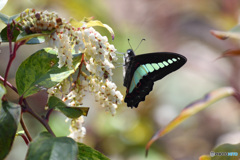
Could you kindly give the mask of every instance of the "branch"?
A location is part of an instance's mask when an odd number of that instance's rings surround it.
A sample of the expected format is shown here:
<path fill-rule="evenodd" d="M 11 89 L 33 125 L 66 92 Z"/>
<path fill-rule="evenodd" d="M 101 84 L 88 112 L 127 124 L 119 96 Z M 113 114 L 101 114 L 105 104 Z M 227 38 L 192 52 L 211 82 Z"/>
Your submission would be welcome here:
<path fill-rule="evenodd" d="M 29 143 L 28 138 L 24 135 L 26 134 L 22 134 L 20 135 L 28 146 Z"/>
<path fill-rule="evenodd" d="M 79 71 L 77 77 L 78 80 L 80 77 L 80 75 L 83 63 L 85 63 L 84 58 L 84 54 L 82 54 L 81 62 L 79 67 Z"/>
<path fill-rule="evenodd" d="M 14 91 L 18 94 L 17 88 L 14 87 L 10 82 L 6 81 L 6 85 L 8 86 Z M 0 75 L 0 80 L 3 82 L 6 80 Z"/>
<path fill-rule="evenodd" d="M 45 118 L 48 123 L 50 115 L 52 113 L 53 109 L 49 109 L 47 113 Z"/>
<path fill-rule="evenodd" d="M 21 112 L 20 123 L 29 141 L 31 142 L 32 140 L 31 136 L 23 120 L 22 114 Z M 27 144 L 28 144 L 25 139 L 24 139 L 26 143 Z M 24 137 L 23 136 L 23 138 L 24 138 Z"/>
<path fill-rule="evenodd" d="M 20 98 L 20 104 L 21 106 L 21 102 L 22 100 L 25 106 L 25 108 L 23 107 L 22 106 L 23 112 L 27 112 L 31 114 L 33 116 L 46 128 L 48 132 L 52 134 L 54 137 L 55 135 L 48 124 L 49 116 L 51 112 L 50 112 L 46 115 L 46 119 L 44 119 L 38 116 L 30 107 L 27 102 L 25 98 L 24 99 Z M 17 93 L 19 92 L 17 90 L 10 82 L 6 81 L 6 84 L 13 90 Z M 1 76 L 0 75 L 0 80 L 4 82 L 4 78 Z M 30 138 L 29 141 L 31 138 L 30 133 L 29 136 L 27 135 L 28 138 Z M 21 124 L 24 129 L 24 125 L 26 127 L 23 123 L 23 126 L 21 122 Z M 28 133 L 24 130 L 26 133 L 26 134 Z M 21 118 L 22 120 L 22 117 Z"/>
<path fill-rule="evenodd" d="M 35 113 L 29 106 L 26 100 L 27 99 L 23 99 L 23 102 L 26 108 L 25 107 L 25 111 L 32 115 L 34 117 L 46 128 L 48 132 L 52 134 L 54 136 L 55 136 L 54 132 L 53 132 L 48 123 L 48 120 L 47 120 L 43 118 L 42 118 Z"/>

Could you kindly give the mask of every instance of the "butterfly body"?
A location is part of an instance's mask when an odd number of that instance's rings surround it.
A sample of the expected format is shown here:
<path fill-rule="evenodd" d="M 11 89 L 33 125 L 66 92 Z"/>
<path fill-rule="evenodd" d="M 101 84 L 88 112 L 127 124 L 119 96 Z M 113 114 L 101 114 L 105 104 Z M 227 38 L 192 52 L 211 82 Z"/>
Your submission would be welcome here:
<path fill-rule="evenodd" d="M 125 65 L 124 72 L 125 70 L 124 77 L 124 85 L 127 89 L 126 94 L 124 101 L 126 102 L 128 107 L 135 107 L 137 108 L 140 102 L 145 100 L 145 96 L 149 94 L 153 87 L 154 82 L 160 79 L 161 79 L 170 73 L 178 69 L 186 63 L 186 58 L 180 54 L 168 52 L 158 52 L 139 55 L 135 55 L 132 49 L 128 49 L 126 56 L 124 57 Z"/>

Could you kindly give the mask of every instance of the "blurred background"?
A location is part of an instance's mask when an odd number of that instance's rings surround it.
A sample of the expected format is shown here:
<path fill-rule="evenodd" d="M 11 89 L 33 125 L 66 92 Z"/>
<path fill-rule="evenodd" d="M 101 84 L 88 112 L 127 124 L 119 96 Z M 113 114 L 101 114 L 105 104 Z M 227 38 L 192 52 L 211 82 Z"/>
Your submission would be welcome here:
<path fill-rule="evenodd" d="M 213 1 L 205 0 L 170 0 L 166 1 L 160 0 L 103 0 L 99 1 L 95 0 L 20 0 L 10 0 L 1 12 L 8 15 L 14 15 L 28 8 L 33 8 L 40 10 L 57 11 L 61 17 L 68 19 L 73 17 L 80 21 L 83 17 L 93 17 L 112 27 L 115 33 L 115 41 L 111 40 L 110 34 L 103 28 L 95 27 L 103 35 L 107 35 L 110 43 L 114 44 L 118 52 L 124 52 L 129 48 L 128 37 L 134 50 L 142 38 L 147 39 L 140 46 L 136 52 L 138 54 L 161 51 L 175 52 L 187 56 L 188 62 L 181 69 L 155 83 L 153 91 L 146 98 L 145 102 L 140 103 L 139 108 L 129 109 L 124 103 L 119 107 L 114 117 L 107 113 L 92 100 L 94 97 L 88 93 L 83 104 L 90 107 L 89 115 L 85 119 L 85 125 L 87 132 L 84 143 L 100 151 L 113 160 L 138 160 L 145 159 L 145 146 L 156 131 L 165 126 L 180 113 L 183 108 L 192 102 L 202 97 L 210 91 L 220 87 L 232 85 L 239 87 L 239 68 L 240 61 L 239 57 L 230 57 L 216 60 L 226 49 L 235 49 L 240 47 L 239 41 L 228 40 L 222 41 L 211 35 L 209 31 L 213 29 L 226 31 L 238 24 L 240 4 L 239 0 L 217 0 Z M 214 104 L 192 117 L 168 134 L 153 144 L 149 152 L 148 160 L 193 160 L 204 154 L 209 154 L 213 147 L 223 143 L 240 143 L 240 108 L 238 103 L 232 96 Z M 20 48 L 9 75 L 9 81 L 14 84 L 16 71 L 21 62 L 44 45 L 24 46 Z M 66 117 L 60 113 L 54 112 L 50 119 L 50 124 L 57 136 L 64 136 L 68 135 L 69 122 L 65 122 Z M 12 152 L 8 155 L 7 160 L 24 160 L 27 148 L 22 138 L 16 137 Z M 46 113 L 44 107 L 47 97 L 46 92 L 41 92 L 36 95 L 32 96 L 27 99 L 36 112 L 41 115 Z M 24 114 L 25 121 L 33 137 L 45 128 L 28 114 Z M 9 53 L 7 44 L 1 44 L 0 65 L 0 74 L 4 75 Z M 120 67 L 114 70 L 114 80 L 121 92 L 125 95 L 125 89 L 123 85 L 122 68 Z M 18 102 L 17 95 L 8 89 L 8 98 L 13 101 Z M 123 62 L 120 57 L 119 62 Z M 3 23 L 0 27 L 4 28 Z"/>

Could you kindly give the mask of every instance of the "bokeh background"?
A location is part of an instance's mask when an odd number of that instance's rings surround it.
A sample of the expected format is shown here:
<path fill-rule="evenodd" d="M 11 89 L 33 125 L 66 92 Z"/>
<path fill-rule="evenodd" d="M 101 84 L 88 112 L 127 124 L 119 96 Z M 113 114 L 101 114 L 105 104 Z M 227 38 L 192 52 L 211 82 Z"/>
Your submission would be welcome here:
<path fill-rule="evenodd" d="M 237 25 L 240 13 L 240 0 L 216 0 L 212 1 L 206 0 L 164 0 L 84 0 L 20 0 L 10 0 L 1 12 L 8 15 L 14 15 L 28 8 L 33 8 L 40 10 L 57 11 L 59 15 L 67 19 L 73 17 L 80 21 L 83 17 L 93 17 L 112 27 L 115 32 L 115 41 L 111 40 L 110 34 L 104 28 L 96 27 L 100 33 L 108 36 L 110 42 L 115 45 L 119 52 L 124 52 L 130 47 L 127 40 L 129 37 L 132 47 L 136 48 L 142 38 L 146 39 L 135 52 L 139 54 L 160 51 L 177 52 L 187 57 L 188 63 L 176 72 L 155 83 L 153 91 L 147 97 L 145 101 L 141 103 L 137 109 L 131 109 L 122 104 L 114 117 L 107 113 L 95 103 L 91 94 L 87 94 L 83 104 L 90 107 L 89 115 L 85 119 L 85 126 L 88 132 L 83 142 L 100 151 L 113 160 L 138 160 L 145 159 L 145 145 L 155 132 L 169 123 L 173 118 L 177 116 L 184 107 L 196 100 L 203 97 L 206 93 L 219 87 L 233 85 L 239 88 L 239 75 L 240 59 L 236 57 L 231 57 L 215 60 L 226 50 L 240 47 L 239 41 L 229 40 L 222 41 L 212 36 L 209 31 L 213 29 L 226 31 Z M 223 143 L 240 143 L 240 109 L 239 104 L 232 96 L 214 104 L 187 120 L 171 132 L 154 143 L 149 152 L 148 160 L 193 160 L 204 154 L 209 154 L 213 147 Z M 9 75 L 9 81 L 15 84 L 14 80 L 16 71 L 21 62 L 34 52 L 45 45 L 25 46 L 20 48 Z M 57 136 L 64 136 L 69 134 L 69 122 L 65 122 L 66 117 L 60 113 L 54 112 L 50 119 L 50 124 Z M 12 150 L 6 160 L 24 160 L 27 148 L 22 138 L 16 137 Z M 46 113 L 44 107 L 47 97 L 46 92 L 41 92 L 36 95 L 29 97 L 28 101 L 35 111 L 41 115 Z M 25 113 L 24 117 L 31 134 L 35 137 L 38 133 L 44 129 L 39 123 L 29 115 Z M 7 44 L 1 44 L 0 65 L 0 74 L 4 75 L 8 57 L 8 48 Z M 114 72 L 114 80 L 121 92 L 125 95 L 125 90 L 123 86 L 122 67 L 117 67 Z M 17 103 L 19 97 L 8 89 L 8 98 Z M 0 28 L 5 27 L 1 23 Z M 118 63 L 122 63 L 121 57 Z"/>

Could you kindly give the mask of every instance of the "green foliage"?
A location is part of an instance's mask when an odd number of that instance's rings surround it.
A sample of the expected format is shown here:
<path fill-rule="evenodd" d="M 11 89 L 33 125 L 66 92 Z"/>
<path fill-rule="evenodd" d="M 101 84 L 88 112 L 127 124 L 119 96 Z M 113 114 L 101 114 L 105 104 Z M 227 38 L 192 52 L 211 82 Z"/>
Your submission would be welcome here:
<path fill-rule="evenodd" d="M 79 153 L 78 156 L 78 160 L 111 160 L 108 158 L 98 151 L 93 149 L 90 147 L 82 143 L 78 143 L 78 149 Z"/>
<path fill-rule="evenodd" d="M 26 112 L 26 110 L 42 123 L 49 132 L 50 133 L 43 132 L 30 143 L 26 159 L 32 160 L 37 159 L 73 159 L 86 160 L 84 159 L 102 160 L 109 159 L 101 153 L 86 145 L 81 143 L 77 143 L 69 137 L 55 137 L 53 133 L 46 127 L 48 122 L 48 116 L 37 116 L 28 108 L 27 103 L 22 103 L 25 98 L 34 94 L 41 90 L 50 88 L 67 78 L 78 70 L 80 65 L 82 68 L 82 72 L 86 67 L 83 62 L 82 55 L 73 53 L 73 66 L 72 70 L 67 67 L 58 68 L 58 54 L 53 48 L 44 48 L 32 54 L 32 55 L 22 62 L 16 73 L 16 79 L 17 91 L 20 97 L 19 102 L 22 106 L 6 101 L 5 93 L 6 95 L 6 86 L 0 85 L 0 138 L 0 159 L 4 159 L 10 151 L 15 135 L 25 136 L 26 132 L 17 132 L 16 134 L 21 112 Z M 165 135 L 181 124 L 185 120 L 211 105 L 212 104 L 226 97 L 231 96 L 237 97 L 237 93 L 235 89 L 231 87 L 223 87 L 207 94 L 205 97 L 190 104 L 190 105 L 183 109 L 177 117 L 165 127 L 157 132 L 153 138 L 148 142 L 147 150 L 155 140 Z M 16 42 L 13 44 L 39 44 L 45 42 L 45 37 L 51 35 L 55 30 L 37 33 L 39 32 L 29 34 L 16 23 L 19 19 L 19 14 L 12 16 L 8 16 L 0 13 L 0 20 L 6 24 L 0 34 L 0 42 L 9 42 L 10 38 L 8 34 L 11 33 L 12 37 L 11 42 Z M 50 109 L 58 110 L 69 118 L 75 119 L 82 115 L 86 116 L 88 115 L 89 107 L 79 107 L 67 106 L 61 99 L 51 96 L 48 101 L 48 105 Z M 102 27 L 111 33 L 112 39 L 114 36 L 114 31 L 107 25 L 98 20 L 92 21 L 92 18 L 85 18 L 84 20 L 79 22 L 71 19 L 70 24 L 76 28 L 81 27 L 83 21 L 87 23 L 86 27 L 93 27 L 98 26 Z M 231 38 L 240 39 L 240 26 L 238 25 L 227 32 L 217 31 L 212 31 L 211 33 L 218 38 L 223 39 Z M 90 2 L 86 1 L 76 1 L 75 3 L 63 2 L 70 7 L 72 12 L 74 6 L 79 10 L 84 11 L 90 14 L 86 6 L 91 6 L 93 10 L 99 13 L 92 5 L 93 1 Z M 239 144 L 235 145 L 225 144 L 214 149 L 215 152 L 239 152 L 240 148 Z M 232 56 L 240 56 L 240 51 L 238 48 L 237 50 L 225 52 L 221 57 Z M 231 159 L 238 158 L 240 157 L 216 157 L 211 158 L 214 159 Z M 202 156 L 203 159 L 210 159 L 210 156 Z M 135 138 L 133 133 L 131 139 Z M 82 5 L 76 5 L 76 4 L 82 3 Z M 25 11 L 28 13 L 29 9 Z M 29 141 L 31 138 L 27 137 Z M 77 7 L 82 7 L 79 9 Z"/>
<path fill-rule="evenodd" d="M 56 51 L 50 48 L 46 48 L 38 51 L 33 54 L 24 61 L 22 63 L 18 69 L 16 75 L 16 83 L 19 94 L 25 96 L 23 97 L 27 97 L 38 92 L 39 91 L 44 88 L 50 88 L 61 82 L 75 72 L 75 69 L 79 66 L 81 57 L 81 54 L 75 54 L 73 60 L 74 69 L 70 69 L 67 67 L 58 68 L 58 60 Z"/>
<path fill-rule="evenodd" d="M 228 160 L 238 160 L 240 157 L 240 152 L 239 154 L 240 148 L 240 144 L 223 144 L 221 145 L 216 147 L 214 150 L 215 153 L 222 153 L 231 152 L 235 152 L 239 155 L 235 156 L 237 155 L 231 156 L 215 156 L 210 159 L 213 160 L 223 160 L 221 159 Z"/>
<path fill-rule="evenodd" d="M 48 124 L 48 121 L 51 110 L 44 116 L 40 117 L 30 108 L 25 98 L 34 94 L 41 90 L 50 88 L 58 84 L 68 78 L 80 68 L 81 70 L 84 58 L 81 53 L 75 53 L 75 49 L 70 45 L 79 43 L 72 43 L 65 48 L 72 51 L 71 59 L 72 57 L 72 66 L 70 67 L 64 66 L 60 68 L 58 63 L 59 59 L 59 53 L 52 48 L 44 48 L 37 51 L 21 63 L 16 73 L 16 84 L 17 88 L 13 87 L 9 82 L 5 83 L 13 90 L 20 95 L 19 103 L 21 106 L 6 101 L 4 95 L 7 93 L 4 85 L 0 84 L 0 96 L 1 100 L 4 99 L 1 104 L 0 119 L 0 159 L 4 159 L 10 151 L 13 141 L 15 136 L 21 136 L 24 140 L 26 144 L 30 143 L 27 154 L 26 159 L 49 160 L 54 159 L 63 160 L 67 159 L 71 160 L 82 159 L 109 159 L 99 152 L 85 145 L 76 143 L 73 139 L 66 137 L 56 137 Z M 50 35 L 54 32 L 56 28 L 45 30 L 37 31 L 33 33 L 27 33 L 22 25 L 27 21 L 20 18 L 20 14 L 10 17 L 1 13 L 0 14 L 0 18 L 7 26 L 2 29 L 0 36 L 2 42 L 14 42 L 14 46 L 11 49 L 9 67 L 16 56 L 16 52 L 19 47 L 24 44 L 39 44 L 45 42 L 45 37 Z M 49 109 L 55 109 L 60 111 L 69 118 L 76 119 L 81 116 L 87 116 L 90 107 L 78 107 L 68 106 L 61 100 L 53 96 L 49 98 L 48 104 Z M 17 132 L 18 125 L 20 118 L 20 114 L 25 112 L 28 112 L 41 122 L 48 131 L 40 134 L 31 142 L 32 139 L 30 134 L 26 128 L 23 121 L 20 122 L 24 131 Z M 113 30 L 109 26 L 98 21 L 91 22 L 90 18 L 87 27 L 94 26 L 100 26 L 106 28 L 111 34 L 113 38 L 114 36 Z M 30 18 L 37 17 L 39 13 L 35 15 L 35 10 L 31 9 L 26 9 L 21 16 L 32 14 Z M 57 26 L 62 24 L 61 19 L 55 16 L 56 20 Z M 22 24 L 18 23 L 20 19 L 22 20 Z M 31 24 L 29 28 L 34 27 Z M 9 72 L 9 68 L 5 71 Z M 80 81 L 79 76 L 77 81 Z"/>
<path fill-rule="evenodd" d="M 59 110 L 65 115 L 69 118 L 75 119 L 76 118 L 80 117 L 82 115 L 87 116 L 89 108 L 90 107 L 68 107 L 63 101 L 58 98 L 54 96 L 51 96 L 48 101 L 48 105 L 50 109 L 57 109 Z"/>
<path fill-rule="evenodd" d="M 30 44 L 31 45 L 36 44 L 40 44 L 45 42 L 45 37 L 43 36 L 40 36 L 32 38 L 26 42 L 26 44 Z"/>
<path fill-rule="evenodd" d="M 0 108 L 2 105 L 2 98 L 6 93 L 6 89 L 0 82 L 0 106 L 1 104 Z"/>
<path fill-rule="evenodd" d="M 20 42 L 21 41 L 26 40 L 27 42 L 27 44 L 40 44 L 41 41 L 43 43 L 45 40 L 43 35 L 45 35 L 41 33 L 29 34 L 28 34 L 24 31 L 20 33 L 17 37 L 16 41 Z M 39 41 L 38 38 L 38 37 L 40 37 Z M 31 39 L 31 42 L 29 42 L 30 41 Z M 31 43 L 34 42 L 36 43 Z"/>
<path fill-rule="evenodd" d="M 44 132 L 43 132 L 37 137 L 36 137 L 34 141 L 30 143 L 30 145 L 27 153 L 26 160 L 76 160 L 77 154 L 78 153 L 77 144 L 73 139 L 66 137 L 53 137 L 50 133 Z"/>
<path fill-rule="evenodd" d="M 8 36 L 7 29 L 8 31 L 8 26 L 6 26 L 1 32 L 0 37 L 1 35 L 1 42 L 8 42 L 9 40 L 8 41 Z M 11 25 L 10 27 L 12 31 L 12 33 L 13 39 L 10 41 L 15 42 L 16 42 L 16 40 L 19 34 L 20 34 L 20 30 L 18 30 L 14 27 Z"/>
<path fill-rule="evenodd" d="M 0 13 L 0 20 L 4 22 L 5 24 L 9 24 L 13 22 L 12 21 L 18 17 L 19 17 L 19 14 L 17 14 L 13 16 L 10 17 L 4 14 Z"/>
<path fill-rule="evenodd" d="M 2 106 L 0 112 L 0 159 L 4 159 L 10 151 L 11 147 L 15 137 L 16 131 L 17 133 L 18 124 L 20 119 L 20 115 L 21 109 L 19 105 L 9 102 L 5 101 L 3 103 L 2 101 Z"/>
<path fill-rule="evenodd" d="M 71 138 L 65 137 L 54 137 L 50 134 L 46 132 L 42 132 L 35 138 L 33 142 L 31 142 L 27 153 L 26 160 L 57 160 L 77 160 L 75 159 L 82 160 L 90 160 L 88 159 L 95 160 L 109 160 L 109 158 L 108 158 L 98 151 L 93 149 L 90 147 L 86 145 L 81 143 L 77 143 L 73 140 Z"/>

